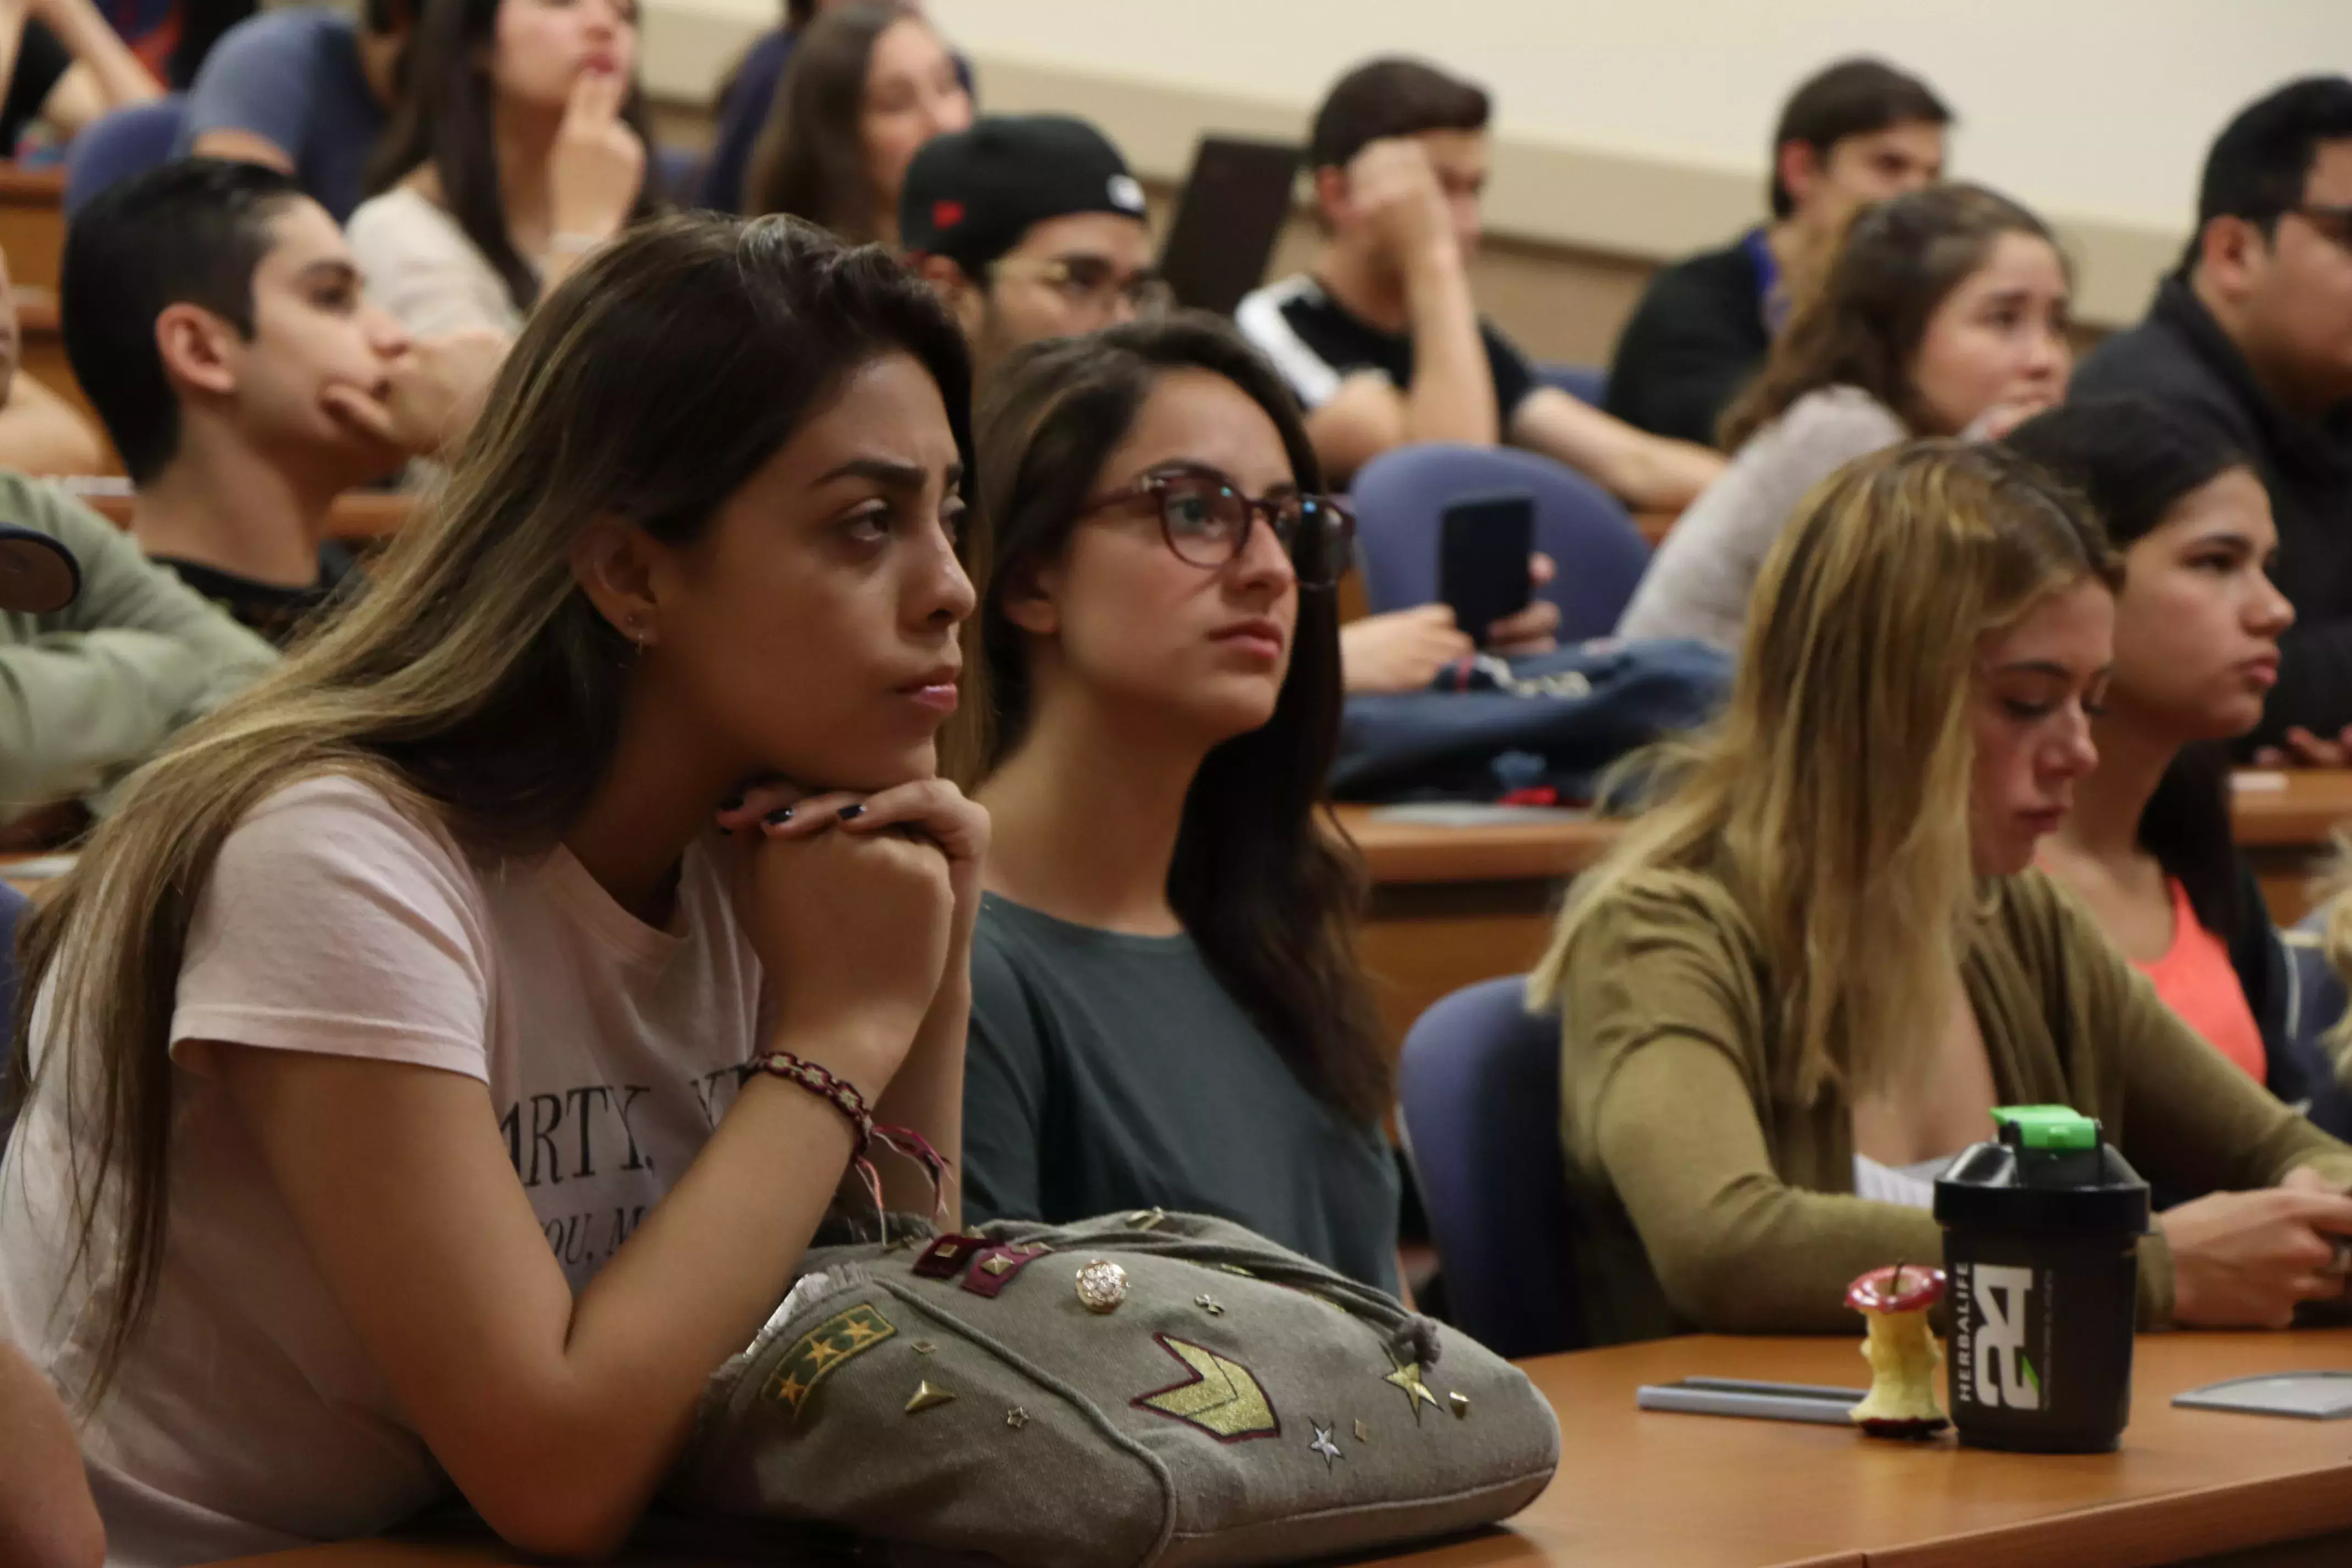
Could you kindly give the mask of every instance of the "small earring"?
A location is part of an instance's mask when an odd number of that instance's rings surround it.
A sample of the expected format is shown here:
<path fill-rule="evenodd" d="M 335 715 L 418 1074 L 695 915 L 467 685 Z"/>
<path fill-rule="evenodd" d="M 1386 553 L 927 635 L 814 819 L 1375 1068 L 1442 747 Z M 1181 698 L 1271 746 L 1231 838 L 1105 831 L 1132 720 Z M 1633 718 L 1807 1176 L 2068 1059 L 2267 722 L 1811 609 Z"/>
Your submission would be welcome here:
<path fill-rule="evenodd" d="M 641 616 L 635 612 L 631 612 L 625 619 L 624 627 L 625 633 L 633 642 L 643 642 L 645 635 L 645 630 Z"/>

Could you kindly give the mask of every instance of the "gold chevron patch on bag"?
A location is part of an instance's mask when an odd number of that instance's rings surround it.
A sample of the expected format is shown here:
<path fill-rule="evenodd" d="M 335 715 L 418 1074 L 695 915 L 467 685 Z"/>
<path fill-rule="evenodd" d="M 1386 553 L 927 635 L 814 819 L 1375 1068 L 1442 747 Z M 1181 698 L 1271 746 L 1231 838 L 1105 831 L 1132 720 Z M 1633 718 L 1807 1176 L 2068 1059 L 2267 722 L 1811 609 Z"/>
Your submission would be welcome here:
<path fill-rule="evenodd" d="M 795 1419 L 814 1387 L 841 1364 L 896 1334 L 896 1329 L 870 1304 L 859 1304 L 826 1320 L 792 1346 L 761 1392 L 763 1396 L 784 1405 Z"/>
<path fill-rule="evenodd" d="M 1280 1436 L 1280 1421 L 1261 1384 L 1246 1366 L 1199 1345 L 1161 1333 L 1153 1335 L 1157 1342 L 1192 1373 L 1185 1382 L 1132 1399 L 1131 1405 L 1190 1424 L 1227 1443 Z"/>

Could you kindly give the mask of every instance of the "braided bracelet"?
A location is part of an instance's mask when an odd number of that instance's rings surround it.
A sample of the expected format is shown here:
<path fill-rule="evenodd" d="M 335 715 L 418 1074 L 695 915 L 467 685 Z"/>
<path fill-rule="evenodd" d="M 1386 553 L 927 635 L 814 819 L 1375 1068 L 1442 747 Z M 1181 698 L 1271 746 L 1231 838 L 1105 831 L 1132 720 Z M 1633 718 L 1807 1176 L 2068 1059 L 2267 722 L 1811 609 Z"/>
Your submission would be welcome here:
<path fill-rule="evenodd" d="M 934 1194 L 933 1220 L 943 1221 L 947 1212 L 947 1186 L 953 1179 L 945 1158 L 919 1132 L 909 1128 L 877 1125 L 865 1098 L 856 1087 L 822 1066 L 788 1052 L 771 1051 L 746 1063 L 744 1073 L 760 1072 L 793 1083 L 834 1105 L 851 1124 L 856 1140 L 850 1164 L 872 1198 L 887 1242 L 887 1212 L 877 1173 L 867 1152 L 875 1142 L 923 1168 Z"/>
<path fill-rule="evenodd" d="M 788 1052 L 775 1051 L 753 1058 L 748 1065 L 749 1069 L 793 1082 L 833 1104 L 852 1125 L 856 1140 L 853 1159 L 863 1158 L 875 1135 L 875 1123 L 865 1098 L 856 1087 L 822 1066 Z"/>

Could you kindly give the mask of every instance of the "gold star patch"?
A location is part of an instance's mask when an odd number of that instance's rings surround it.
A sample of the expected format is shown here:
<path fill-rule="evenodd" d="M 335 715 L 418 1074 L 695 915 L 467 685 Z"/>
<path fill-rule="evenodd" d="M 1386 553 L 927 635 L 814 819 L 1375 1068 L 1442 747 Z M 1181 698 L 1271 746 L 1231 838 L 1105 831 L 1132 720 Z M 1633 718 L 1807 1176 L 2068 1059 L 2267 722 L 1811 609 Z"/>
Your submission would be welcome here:
<path fill-rule="evenodd" d="M 1226 1443 L 1280 1436 L 1280 1421 L 1261 1384 L 1245 1366 L 1205 1348 L 1162 1333 L 1153 1336 L 1160 1345 L 1188 1368 L 1192 1375 L 1182 1383 L 1133 1399 L 1130 1405 L 1186 1422 Z"/>
<path fill-rule="evenodd" d="M 1381 1379 L 1406 1394 L 1416 1423 L 1419 1423 L 1421 1407 L 1424 1403 L 1435 1408 L 1439 1402 L 1423 1380 L 1420 1364 L 1414 1361 L 1399 1366 Z"/>
<path fill-rule="evenodd" d="M 870 1304 L 860 1304 L 823 1321 L 783 1353 L 761 1393 L 783 1406 L 796 1421 L 816 1386 L 847 1360 L 895 1335 L 898 1331 Z"/>

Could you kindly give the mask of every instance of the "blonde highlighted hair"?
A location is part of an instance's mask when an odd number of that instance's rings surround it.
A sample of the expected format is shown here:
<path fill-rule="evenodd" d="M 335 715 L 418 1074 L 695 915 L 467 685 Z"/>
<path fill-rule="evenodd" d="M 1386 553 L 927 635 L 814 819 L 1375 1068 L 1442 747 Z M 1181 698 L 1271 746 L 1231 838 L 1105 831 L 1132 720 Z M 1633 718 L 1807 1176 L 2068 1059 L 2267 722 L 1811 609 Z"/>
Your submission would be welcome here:
<path fill-rule="evenodd" d="M 1710 730 L 1648 759 L 1667 793 L 1577 885 L 1529 990 L 1535 1006 L 1555 1005 L 1591 913 L 1625 891 L 1711 875 L 1727 882 L 1760 936 L 1780 1014 L 1773 1092 L 1808 1105 L 1833 1084 L 1857 1093 L 1888 1083 L 1949 1004 L 1951 981 L 1979 905 L 1970 845 L 1971 700 L 1979 644 L 2049 595 L 2089 579 L 2116 582 L 2115 559 L 2085 506 L 2002 448 L 1933 439 L 1893 448 L 1848 464 L 1809 494 L 1768 558 L 1756 589 L 1738 669 L 1726 711 Z"/>
<path fill-rule="evenodd" d="M 259 686 L 194 726 L 138 775 L 21 936 L 24 968 L 11 1072 L 62 1071 L 77 1234 L 74 1259 L 112 1280 L 85 1403 L 100 1395 L 148 1308 L 164 1243 L 173 1090 L 168 1050 L 177 983 L 193 917 L 222 845 L 247 812 L 289 784 L 330 772 L 364 781 L 419 821 L 446 827 L 480 864 L 549 849 L 577 816 L 612 763 L 636 649 L 592 604 L 573 576 L 572 547 L 593 521 L 622 521 L 671 543 L 689 542 L 859 366 L 893 352 L 911 355 L 937 380 L 959 449 L 969 458 L 969 369 L 961 334 L 927 288 L 879 248 L 847 249 L 812 226 L 782 217 L 750 223 L 705 216 L 663 219 L 625 235 L 564 283 L 535 313 L 510 354 L 445 494 L 401 533 L 367 591 Z M 48 1048 L 36 1063 L 31 1026 L 37 1002 Z"/>

